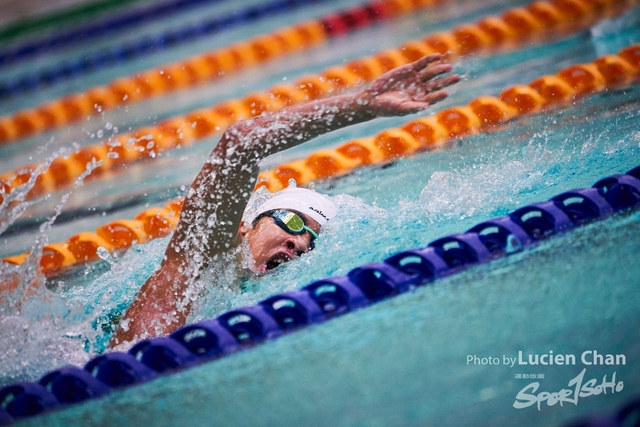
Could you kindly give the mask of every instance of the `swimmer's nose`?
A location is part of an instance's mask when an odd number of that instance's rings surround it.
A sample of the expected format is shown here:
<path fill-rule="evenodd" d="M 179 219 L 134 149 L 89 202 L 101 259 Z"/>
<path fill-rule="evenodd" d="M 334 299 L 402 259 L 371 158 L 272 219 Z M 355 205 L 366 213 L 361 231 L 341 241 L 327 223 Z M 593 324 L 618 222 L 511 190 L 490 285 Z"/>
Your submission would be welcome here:
<path fill-rule="evenodd" d="M 308 237 L 306 235 L 291 236 L 285 241 L 285 245 L 289 251 L 293 252 L 295 256 L 300 256 L 304 253 L 309 251 L 310 242 Z"/>

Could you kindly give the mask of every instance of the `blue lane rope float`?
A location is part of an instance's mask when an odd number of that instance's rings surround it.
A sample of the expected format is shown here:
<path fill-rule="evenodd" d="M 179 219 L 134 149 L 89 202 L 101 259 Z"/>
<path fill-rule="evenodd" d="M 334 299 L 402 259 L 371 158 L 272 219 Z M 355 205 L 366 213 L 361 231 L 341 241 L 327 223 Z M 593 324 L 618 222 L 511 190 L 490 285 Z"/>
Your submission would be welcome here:
<path fill-rule="evenodd" d="M 464 233 L 447 236 L 429 243 L 426 247 L 404 251 L 379 262 L 369 263 L 354 269 L 344 276 L 328 277 L 314 282 L 297 291 L 284 292 L 270 297 L 253 306 L 234 309 L 215 318 L 182 327 L 169 335 L 140 341 L 127 352 L 113 352 L 100 355 L 89 361 L 83 369 L 69 366 L 49 372 L 37 382 L 20 382 L 0 389 L 0 424 L 35 415 L 70 404 L 102 396 L 112 390 L 147 381 L 163 373 L 168 373 L 236 352 L 308 325 L 315 324 L 405 292 L 478 264 L 521 251 L 554 234 L 565 232 L 589 222 L 605 218 L 616 212 L 640 207 L 640 165 L 624 174 L 613 175 L 599 181 L 591 188 L 569 190 L 546 201 L 520 208 L 505 216 L 484 221 Z M 616 415 L 616 423 L 607 425 L 619 426 L 631 412 L 638 413 L 640 405 L 637 401 Z M 591 427 L 597 424 L 578 424 Z"/>
<path fill-rule="evenodd" d="M 236 26 L 251 24 L 258 20 L 290 11 L 296 8 L 316 4 L 324 3 L 331 0 L 272 0 L 272 1 L 250 6 L 238 11 L 153 35 L 144 37 L 137 40 L 114 46 L 89 54 L 81 58 L 66 60 L 60 63 L 32 72 L 22 74 L 8 81 L 0 83 L 0 100 L 26 93 L 95 71 L 105 67 L 130 61 L 169 48 L 230 29 Z M 0 66 L 9 63 L 11 58 L 16 58 L 26 55 L 46 51 L 45 49 L 31 47 L 8 52 L 0 52 Z M 72 37 L 70 33 L 58 37 L 65 40 Z M 80 34 L 74 34 L 74 38 L 87 38 Z"/>
<path fill-rule="evenodd" d="M 92 23 L 71 30 L 50 35 L 15 46 L 0 51 L 0 67 L 8 65 L 41 53 L 49 53 L 54 50 L 59 50 L 70 45 L 89 41 L 93 39 L 124 30 L 129 30 L 133 27 L 169 16 L 177 12 L 183 12 L 193 7 L 218 3 L 225 0 L 169 0 L 162 3 L 156 3 L 150 6 L 129 11 Z"/>

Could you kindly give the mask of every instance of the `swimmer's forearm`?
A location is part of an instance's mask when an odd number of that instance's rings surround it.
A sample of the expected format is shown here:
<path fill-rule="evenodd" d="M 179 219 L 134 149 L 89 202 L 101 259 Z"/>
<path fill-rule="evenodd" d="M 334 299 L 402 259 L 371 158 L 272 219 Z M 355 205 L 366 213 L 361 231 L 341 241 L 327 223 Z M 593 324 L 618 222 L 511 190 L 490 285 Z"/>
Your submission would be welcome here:
<path fill-rule="evenodd" d="M 352 125 L 365 122 L 378 117 L 374 110 L 369 106 L 363 91 L 358 93 L 339 95 L 328 99 L 318 100 L 289 107 L 282 110 L 244 121 L 230 127 L 222 138 L 228 138 L 237 149 L 237 153 L 245 156 L 257 163 L 263 158 L 289 148 L 295 147 L 323 134 Z"/>
<path fill-rule="evenodd" d="M 364 89 L 354 93 L 340 95 L 293 106 L 230 126 L 221 139 L 220 152 L 229 160 L 229 154 L 237 160 L 241 159 L 257 165 L 261 159 L 275 153 L 301 144 L 323 134 L 351 125 L 368 121 L 380 116 L 399 116 L 418 112 L 447 97 L 445 88 L 459 81 L 459 76 L 455 74 L 439 77 L 452 70 L 451 64 L 440 62 L 441 54 L 433 54 L 385 73 Z"/>

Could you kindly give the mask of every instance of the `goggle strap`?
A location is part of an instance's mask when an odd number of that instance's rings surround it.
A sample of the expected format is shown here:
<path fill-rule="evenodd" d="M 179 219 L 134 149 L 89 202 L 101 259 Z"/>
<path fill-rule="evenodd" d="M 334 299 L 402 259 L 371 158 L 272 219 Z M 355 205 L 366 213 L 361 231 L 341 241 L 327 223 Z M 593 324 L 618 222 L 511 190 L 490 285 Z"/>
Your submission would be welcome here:
<path fill-rule="evenodd" d="M 314 239 L 318 239 L 318 234 L 313 230 L 306 225 L 302 228 L 311 234 Z"/>

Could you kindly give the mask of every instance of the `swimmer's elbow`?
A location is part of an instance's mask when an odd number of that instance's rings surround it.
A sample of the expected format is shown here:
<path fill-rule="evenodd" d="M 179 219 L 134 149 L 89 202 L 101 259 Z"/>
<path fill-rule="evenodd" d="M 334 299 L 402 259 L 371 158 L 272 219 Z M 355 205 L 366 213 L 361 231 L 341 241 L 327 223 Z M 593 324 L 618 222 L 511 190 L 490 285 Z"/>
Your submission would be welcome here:
<path fill-rule="evenodd" d="M 255 126 L 253 119 L 248 119 L 229 125 L 223 134 L 221 142 L 225 141 L 227 144 L 240 145 L 248 139 L 253 127 Z"/>
<path fill-rule="evenodd" d="M 226 159 L 227 162 L 232 161 L 246 165 L 252 163 L 253 159 L 257 163 L 262 157 L 264 153 L 258 141 L 252 137 L 253 127 L 252 120 L 246 120 L 231 125 L 226 129 L 214 150 L 211 159 Z"/>
<path fill-rule="evenodd" d="M 214 154 L 216 154 L 222 158 L 227 158 L 230 151 L 234 152 L 243 146 L 243 141 L 245 141 L 248 133 L 242 122 L 230 125 L 224 132 L 214 150 Z"/>

